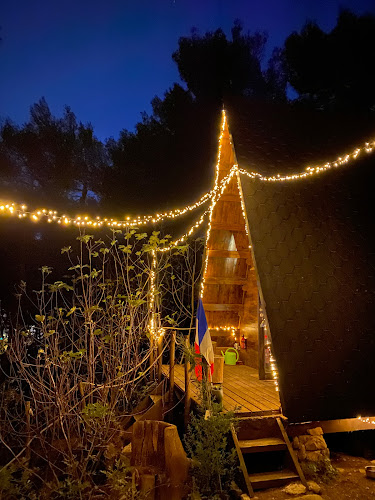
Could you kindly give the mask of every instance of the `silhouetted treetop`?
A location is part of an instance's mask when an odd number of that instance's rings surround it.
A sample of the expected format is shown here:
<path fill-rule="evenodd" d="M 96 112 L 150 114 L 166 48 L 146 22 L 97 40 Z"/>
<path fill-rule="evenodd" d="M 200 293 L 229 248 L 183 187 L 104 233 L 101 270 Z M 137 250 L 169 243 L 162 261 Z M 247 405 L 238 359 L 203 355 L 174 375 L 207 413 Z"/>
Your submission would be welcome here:
<path fill-rule="evenodd" d="M 374 110 L 375 102 L 375 67 L 373 63 L 375 46 L 375 16 L 369 14 L 358 16 L 347 10 L 342 10 L 339 15 L 336 26 L 329 33 L 325 33 L 316 23 L 311 21 L 307 22 L 300 33 L 295 32 L 288 37 L 285 43 L 285 58 L 289 82 L 299 94 L 301 102 L 323 109 L 344 109 L 362 111 Z"/>
<path fill-rule="evenodd" d="M 243 28 L 240 22 L 236 21 L 231 31 L 231 40 L 228 40 L 221 27 L 213 32 L 208 32 L 204 35 L 199 35 L 196 29 L 192 29 L 190 37 L 180 37 L 178 44 L 178 50 L 174 52 L 172 56 L 177 65 L 182 80 L 186 83 L 187 87 L 198 100 L 203 99 L 221 100 L 228 95 L 267 96 L 270 92 L 270 83 L 268 79 L 267 71 L 263 73 L 261 66 L 268 35 L 264 32 L 243 33 Z M 279 92 L 273 93 L 279 95 L 285 95 L 285 89 L 280 86 Z M 273 79 L 272 84 L 279 84 L 282 82 Z"/>

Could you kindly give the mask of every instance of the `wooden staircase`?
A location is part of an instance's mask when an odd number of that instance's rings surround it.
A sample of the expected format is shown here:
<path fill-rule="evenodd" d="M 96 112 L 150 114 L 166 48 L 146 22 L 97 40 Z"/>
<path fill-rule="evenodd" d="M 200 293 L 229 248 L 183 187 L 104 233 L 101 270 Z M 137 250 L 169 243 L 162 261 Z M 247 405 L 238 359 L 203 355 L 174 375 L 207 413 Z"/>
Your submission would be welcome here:
<path fill-rule="evenodd" d="M 306 487 L 306 481 L 298 461 L 285 430 L 281 416 L 271 417 L 253 417 L 241 419 L 237 431 L 232 425 L 232 435 L 249 496 L 254 497 L 254 490 L 264 489 L 281 486 L 294 480 L 300 480 Z"/>

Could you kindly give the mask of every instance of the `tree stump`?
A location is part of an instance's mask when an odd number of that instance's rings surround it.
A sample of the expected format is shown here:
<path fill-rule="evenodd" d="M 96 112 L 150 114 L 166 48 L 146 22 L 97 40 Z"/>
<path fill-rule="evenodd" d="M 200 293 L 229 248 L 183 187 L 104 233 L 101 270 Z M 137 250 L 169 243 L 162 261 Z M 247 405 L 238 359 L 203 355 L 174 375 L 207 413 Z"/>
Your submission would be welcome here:
<path fill-rule="evenodd" d="M 131 465 L 135 467 L 139 470 L 142 485 L 150 484 L 150 477 L 143 478 L 143 476 L 157 475 L 159 479 L 166 478 L 166 480 L 157 481 L 154 496 L 149 497 L 158 500 L 166 499 L 171 500 L 180 500 L 186 493 L 186 482 L 190 465 L 190 461 L 187 457 L 178 434 L 176 426 L 160 421 L 146 421 L 136 422 L 133 427 L 132 446 Z"/>

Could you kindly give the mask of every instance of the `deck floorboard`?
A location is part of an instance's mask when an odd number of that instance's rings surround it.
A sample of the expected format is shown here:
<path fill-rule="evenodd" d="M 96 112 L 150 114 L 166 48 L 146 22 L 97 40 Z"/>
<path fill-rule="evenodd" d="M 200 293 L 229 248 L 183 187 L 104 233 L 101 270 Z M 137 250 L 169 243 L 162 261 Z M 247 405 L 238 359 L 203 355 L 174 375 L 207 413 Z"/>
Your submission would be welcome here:
<path fill-rule="evenodd" d="M 243 365 L 233 365 L 235 366 L 224 365 L 223 398 L 223 406 L 226 411 L 234 411 L 239 417 L 242 414 L 260 415 L 275 414 L 280 412 L 280 401 L 279 396 L 273 381 L 269 381 L 259 380 L 257 370 L 253 368 Z M 184 392 L 185 382 L 184 369 L 184 365 L 175 365 L 175 384 L 180 391 Z M 196 380 L 194 372 L 192 375 L 192 399 L 199 404 L 199 382 Z M 167 377 L 169 374 L 169 365 L 163 365 L 163 372 Z"/>

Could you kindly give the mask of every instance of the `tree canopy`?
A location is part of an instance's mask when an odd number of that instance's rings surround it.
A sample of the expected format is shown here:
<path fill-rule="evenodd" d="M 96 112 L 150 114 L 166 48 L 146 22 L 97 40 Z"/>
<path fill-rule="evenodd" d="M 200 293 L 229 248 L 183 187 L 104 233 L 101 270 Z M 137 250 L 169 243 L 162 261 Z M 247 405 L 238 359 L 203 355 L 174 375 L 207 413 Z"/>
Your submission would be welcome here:
<path fill-rule="evenodd" d="M 203 36 L 198 34 L 197 30 L 193 29 L 189 37 L 180 37 L 178 44 L 178 50 L 173 53 L 172 58 L 176 62 L 181 79 L 186 83 L 188 89 L 198 100 L 205 99 L 221 100 L 227 95 L 239 95 L 265 97 L 275 92 L 280 97 L 285 97 L 285 82 L 271 78 L 271 68 L 263 72 L 262 67 L 264 52 L 268 36 L 265 32 L 245 33 L 241 24 L 237 19 L 231 31 L 232 38 L 228 40 L 224 32 L 220 28 L 213 32 L 208 32 Z M 272 62 L 268 63 L 273 66 L 279 52 L 274 52 Z"/>
<path fill-rule="evenodd" d="M 294 32 L 286 39 L 284 51 L 288 81 L 298 93 L 300 102 L 322 109 L 331 110 L 341 110 L 374 111 L 375 101 L 374 89 L 375 85 L 375 68 L 373 63 L 375 44 L 375 16 L 368 14 L 359 17 L 347 10 L 341 10 L 336 25 L 329 33 L 325 33 L 315 22 L 310 21 L 305 24 L 300 33 Z"/>
<path fill-rule="evenodd" d="M 23 195 L 37 196 L 39 201 L 53 200 L 58 204 L 64 200 L 77 201 L 82 205 L 87 205 L 89 192 L 100 194 L 100 178 L 103 174 L 104 167 L 108 164 L 106 151 L 104 146 L 94 135 L 92 126 L 77 122 L 76 116 L 69 107 L 65 107 L 62 119 L 53 116 L 45 99 L 42 98 L 30 108 L 30 120 L 20 128 L 7 120 L 1 130 L 0 154 L 3 180 L 3 184 L 13 191 L 19 192 Z"/>
<path fill-rule="evenodd" d="M 308 21 L 301 31 L 290 34 L 282 48 L 275 48 L 268 62 L 263 60 L 268 36 L 265 32 L 246 33 L 238 20 L 234 23 L 229 38 L 221 29 L 201 34 L 194 28 L 190 35 L 181 37 L 172 57 L 177 66 L 183 84 L 175 83 L 161 97 L 155 96 L 152 101 L 152 113 L 142 113 L 142 120 L 136 124 L 134 132 L 124 129 L 120 132 L 118 140 L 111 139 L 105 145 L 95 137 L 92 125 L 79 122 L 71 109 L 66 107 L 61 118 L 53 116 L 44 97 L 30 108 L 30 120 L 20 127 L 7 120 L 0 130 L 0 172 L 3 194 L 14 192 L 19 199 L 36 198 L 57 206 L 61 203 L 88 208 L 99 203 L 116 216 L 123 216 L 125 211 L 137 212 L 172 207 L 188 202 L 212 185 L 212 168 L 216 155 L 219 111 L 225 98 L 229 96 L 244 96 L 253 99 L 282 101 L 327 110 L 374 111 L 375 70 L 372 62 L 375 37 L 375 17 L 371 15 L 357 16 L 345 10 L 339 14 L 337 24 L 329 33 L 325 33 L 315 22 Z M 288 101 L 286 94 L 287 83 L 299 94 L 295 101 Z"/>

